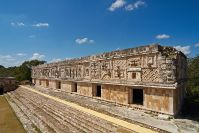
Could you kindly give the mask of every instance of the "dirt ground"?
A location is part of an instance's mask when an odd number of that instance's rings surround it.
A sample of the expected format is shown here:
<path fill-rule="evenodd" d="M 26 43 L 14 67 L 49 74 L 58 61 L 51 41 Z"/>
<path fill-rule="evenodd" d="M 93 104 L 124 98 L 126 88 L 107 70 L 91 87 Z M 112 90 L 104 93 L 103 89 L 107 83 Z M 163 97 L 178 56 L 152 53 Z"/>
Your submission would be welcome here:
<path fill-rule="evenodd" d="M 3 95 L 1 96 L 0 97 L 0 133 L 25 133 L 25 131 L 22 125 L 11 108 L 6 99 Z"/>

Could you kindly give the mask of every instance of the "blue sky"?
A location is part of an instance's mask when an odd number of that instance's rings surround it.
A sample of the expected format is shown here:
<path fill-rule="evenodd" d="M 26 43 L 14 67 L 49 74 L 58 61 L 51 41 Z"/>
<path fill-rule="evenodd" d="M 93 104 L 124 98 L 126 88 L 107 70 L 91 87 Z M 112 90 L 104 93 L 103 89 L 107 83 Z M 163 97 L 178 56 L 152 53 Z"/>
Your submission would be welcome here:
<path fill-rule="evenodd" d="M 199 0 L 16 0 L 1 0 L 0 9 L 0 64 L 8 67 L 9 66 L 19 65 L 25 60 L 38 59 L 45 60 L 49 62 L 56 61 L 62 59 L 71 58 L 90 55 L 113 50 L 134 47 L 154 43 L 159 43 L 162 45 L 174 46 L 185 53 L 189 56 L 194 56 L 198 54 L 199 48 Z"/>

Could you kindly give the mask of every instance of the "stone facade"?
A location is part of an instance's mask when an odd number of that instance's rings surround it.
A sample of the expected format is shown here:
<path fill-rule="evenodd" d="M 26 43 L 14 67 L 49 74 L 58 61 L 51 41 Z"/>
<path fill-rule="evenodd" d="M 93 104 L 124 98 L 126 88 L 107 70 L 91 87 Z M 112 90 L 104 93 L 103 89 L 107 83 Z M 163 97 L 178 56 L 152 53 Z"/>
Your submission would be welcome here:
<path fill-rule="evenodd" d="M 95 98 L 101 99 L 142 109 L 150 110 L 155 112 L 173 115 L 177 114 L 183 102 L 187 76 L 186 73 L 187 67 L 186 56 L 182 53 L 171 47 L 161 46 L 158 44 L 154 44 L 140 47 L 114 51 L 101 54 L 74 59 L 53 63 L 40 65 L 32 68 L 32 78 L 34 83 L 38 86 L 42 86 L 48 88 L 60 89 L 64 91 Z"/>
<path fill-rule="evenodd" d="M 5 92 L 12 91 L 16 89 L 16 83 L 15 78 L 11 77 L 0 77 L 0 94 L 3 94 Z"/>

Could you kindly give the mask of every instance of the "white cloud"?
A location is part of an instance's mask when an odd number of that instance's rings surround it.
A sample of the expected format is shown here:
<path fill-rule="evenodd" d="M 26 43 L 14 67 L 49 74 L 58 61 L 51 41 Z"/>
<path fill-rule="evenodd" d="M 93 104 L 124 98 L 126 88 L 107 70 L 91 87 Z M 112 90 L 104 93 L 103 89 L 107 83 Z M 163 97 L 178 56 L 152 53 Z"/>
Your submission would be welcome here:
<path fill-rule="evenodd" d="M 111 4 L 111 6 L 107 9 L 110 11 L 114 11 L 119 8 L 123 7 L 126 3 L 126 1 L 124 0 L 115 0 L 115 2 Z"/>
<path fill-rule="evenodd" d="M 73 58 L 66 57 L 68 58 L 65 58 L 65 60 L 69 60 Z"/>
<path fill-rule="evenodd" d="M 32 39 L 37 37 L 35 36 L 37 35 L 29 35 L 28 37 Z"/>
<path fill-rule="evenodd" d="M 22 27 L 26 25 L 22 22 L 11 22 L 11 25 L 14 27 Z"/>
<path fill-rule="evenodd" d="M 157 35 L 156 38 L 157 39 L 166 39 L 170 38 L 170 35 L 164 34 L 159 34 L 161 35 Z"/>
<path fill-rule="evenodd" d="M 9 55 L 0 55 L 0 65 L 2 65 L 6 67 L 10 66 L 15 65 L 15 62 L 16 60 L 13 56 Z"/>
<path fill-rule="evenodd" d="M 45 55 L 40 54 L 38 53 L 34 53 L 32 57 L 31 56 L 30 60 L 40 60 L 46 57 L 45 56 Z"/>
<path fill-rule="evenodd" d="M 0 59 L 3 60 L 14 60 L 14 58 L 10 55 L 0 55 Z"/>
<path fill-rule="evenodd" d="M 20 56 L 26 56 L 26 54 L 24 53 L 18 53 L 15 55 Z"/>
<path fill-rule="evenodd" d="M 77 38 L 75 41 L 76 43 L 81 44 L 90 44 L 96 42 L 93 40 L 91 40 L 87 38 Z"/>
<path fill-rule="evenodd" d="M 190 54 L 191 52 L 191 47 L 189 46 L 182 46 L 178 45 L 178 46 L 173 47 L 177 49 L 177 50 L 182 52 L 186 55 Z"/>
<path fill-rule="evenodd" d="M 28 54 L 22 53 L 17 53 L 12 55 L 11 54 L 5 55 L 0 55 L 0 65 L 2 65 L 6 67 L 17 66 L 21 65 L 24 61 L 30 60 L 31 59 L 26 56 Z"/>
<path fill-rule="evenodd" d="M 125 10 L 130 11 L 137 9 L 142 6 L 146 5 L 147 4 L 143 1 L 139 0 L 138 1 L 132 4 L 127 4 L 129 5 L 125 6 Z"/>
<path fill-rule="evenodd" d="M 92 40 L 89 40 L 89 43 L 94 43 L 96 41 Z"/>
<path fill-rule="evenodd" d="M 46 27 L 46 28 L 50 26 L 48 23 L 38 23 L 31 26 L 39 28 L 42 27 Z"/>
<path fill-rule="evenodd" d="M 51 62 L 58 62 L 63 60 L 59 58 L 55 58 L 50 61 Z"/>
<path fill-rule="evenodd" d="M 199 43 L 198 43 L 194 45 L 196 46 L 194 47 L 199 47 Z"/>

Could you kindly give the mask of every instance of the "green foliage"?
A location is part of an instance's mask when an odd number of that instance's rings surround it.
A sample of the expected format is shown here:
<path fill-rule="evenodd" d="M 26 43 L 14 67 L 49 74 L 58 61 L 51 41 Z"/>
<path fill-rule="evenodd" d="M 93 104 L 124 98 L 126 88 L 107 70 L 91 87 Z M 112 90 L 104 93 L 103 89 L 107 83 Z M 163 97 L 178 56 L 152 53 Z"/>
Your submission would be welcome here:
<path fill-rule="evenodd" d="M 30 80 L 31 80 L 31 68 L 32 66 L 36 66 L 42 64 L 46 63 L 44 62 L 46 61 L 33 60 L 31 61 L 26 61 L 21 65 L 18 67 L 14 66 L 16 67 L 12 67 L 6 68 L 0 65 L 0 77 L 15 77 L 17 81 Z"/>
<path fill-rule="evenodd" d="M 4 66 L 0 65 L 0 68 L 4 68 Z"/>
<path fill-rule="evenodd" d="M 199 95 L 199 55 L 195 57 L 188 60 L 188 82 L 187 86 L 188 96 L 194 97 L 198 97 Z"/>

